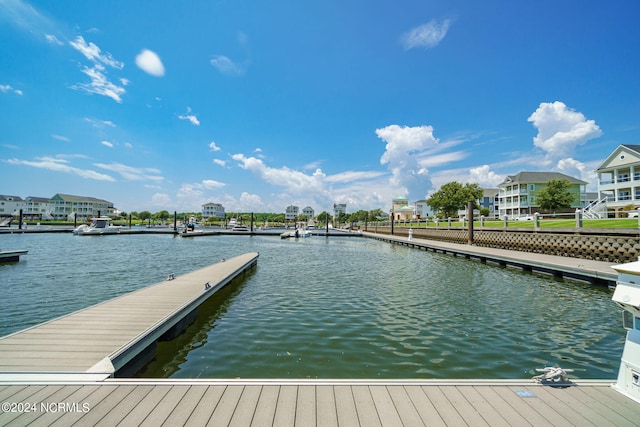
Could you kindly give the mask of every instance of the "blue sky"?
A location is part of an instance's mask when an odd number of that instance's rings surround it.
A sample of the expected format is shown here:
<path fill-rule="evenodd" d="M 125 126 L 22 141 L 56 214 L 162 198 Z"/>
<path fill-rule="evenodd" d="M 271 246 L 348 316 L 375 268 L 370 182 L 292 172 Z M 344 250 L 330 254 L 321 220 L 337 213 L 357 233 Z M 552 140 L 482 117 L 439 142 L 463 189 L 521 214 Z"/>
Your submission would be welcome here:
<path fill-rule="evenodd" d="M 49 197 L 63 193 L 107 199 L 122 211 L 199 211 L 204 202 L 222 203 L 228 211 L 282 212 L 289 204 L 329 211 L 334 203 L 346 203 L 348 212 L 381 208 L 387 212 L 394 196 L 405 195 L 412 201 L 424 198 L 452 179 L 493 188 L 507 176 L 522 171 L 559 171 L 591 182 L 588 190 L 597 190 L 594 170 L 619 144 L 640 144 L 640 3 L 636 1 L 450 1 L 406 0 L 276 1 L 38 1 L 0 0 L 0 194 Z"/>

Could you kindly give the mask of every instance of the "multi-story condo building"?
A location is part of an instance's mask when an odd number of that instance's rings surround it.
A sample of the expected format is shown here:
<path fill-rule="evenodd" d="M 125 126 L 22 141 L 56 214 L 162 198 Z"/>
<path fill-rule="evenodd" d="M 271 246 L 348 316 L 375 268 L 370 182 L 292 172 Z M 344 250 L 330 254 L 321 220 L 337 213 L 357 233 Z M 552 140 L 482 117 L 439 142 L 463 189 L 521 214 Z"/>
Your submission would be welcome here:
<path fill-rule="evenodd" d="M 606 202 L 607 209 L 614 212 L 617 217 L 622 210 L 633 207 L 634 209 L 640 207 L 640 145 L 628 145 L 620 145 L 608 156 L 596 171 L 598 175 L 598 191 L 603 202 Z"/>
<path fill-rule="evenodd" d="M 558 172 L 521 172 L 515 175 L 509 175 L 499 186 L 499 214 L 500 218 L 508 217 L 513 218 L 532 214 L 540 211 L 540 206 L 536 199 L 536 195 L 545 188 L 548 182 L 555 179 L 567 179 L 572 185 L 571 191 L 574 196 L 571 208 L 582 208 L 586 199 L 586 188 L 587 182 L 575 178 Z"/>
<path fill-rule="evenodd" d="M 116 211 L 112 203 L 108 201 L 91 197 L 76 196 L 58 193 L 51 198 L 50 202 L 53 206 L 52 216 L 56 219 L 68 219 L 74 216 L 78 219 L 85 219 L 90 217 L 105 216 L 114 216 Z"/>
<path fill-rule="evenodd" d="M 296 220 L 299 213 L 299 207 L 294 205 L 291 205 L 286 207 L 285 214 L 285 220 Z"/>
<path fill-rule="evenodd" d="M 202 218 L 206 221 L 207 219 L 212 217 L 218 219 L 225 220 L 225 208 L 221 204 L 215 203 L 207 203 L 202 206 Z"/>
<path fill-rule="evenodd" d="M 53 219 L 51 213 L 53 210 L 53 205 L 49 198 L 29 196 L 25 198 L 22 206 L 23 212 L 23 217 L 31 219 Z"/>
<path fill-rule="evenodd" d="M 427 204 L 426 200 L 419 200 L 414 203 L 413 212 L 414 218 L 419 219 L 424 219 L 435 216 L 435 213 L 431 207 Z"/>

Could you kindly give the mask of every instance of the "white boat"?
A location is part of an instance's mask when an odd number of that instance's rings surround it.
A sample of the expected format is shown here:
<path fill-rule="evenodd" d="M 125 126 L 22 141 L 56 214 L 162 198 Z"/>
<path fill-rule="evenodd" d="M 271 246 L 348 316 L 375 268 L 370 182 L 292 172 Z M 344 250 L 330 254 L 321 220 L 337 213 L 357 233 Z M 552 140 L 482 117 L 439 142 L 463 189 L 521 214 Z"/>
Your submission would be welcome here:
<path fill-rule="evenodd" d="M 249 230 L 249 228 L 245 225 L 239 224 L 235 224 L 232 228 L 231 230 L 234 231 L 241 231 L 248 232 Z"/>
<path fill-rule="evenodd" d="M 110 217 L 99 217 L 91 219 L 91 224 L 82 224 L 72 231 L 76 235 L 94 235 L 115 234 L 119 233 L 122 227 L 118 226 L 114 226 L 110 224 Z"/>

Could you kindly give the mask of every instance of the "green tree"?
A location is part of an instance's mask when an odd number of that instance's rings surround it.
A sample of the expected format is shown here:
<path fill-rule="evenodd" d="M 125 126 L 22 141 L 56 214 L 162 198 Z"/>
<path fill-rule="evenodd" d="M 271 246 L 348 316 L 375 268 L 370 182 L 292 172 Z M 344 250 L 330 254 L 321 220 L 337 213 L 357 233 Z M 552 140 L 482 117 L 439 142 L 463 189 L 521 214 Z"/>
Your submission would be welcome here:
<path fill-rule="evenodd" d="M 150 217 L 151 219 L 151 213 L 148 211 L 143 211 L 138 213 L 138 218 L 143 221 L 148 220 Z"/>
<path fill-rule="evenodd" d="M 169 213 L 167 210 L 161 210 L 155 214 L 155 218 L 161 221 L 164 221 L 170 218 L 170 214 Z"/>
<path fill-rule="evenodd" d="M 374 220 L 377 218 L 375 217 L 379 217 L 383 216 L 388 217 L 388 215 L 383 212 L 382 209 L 378 208 L 379 209 L 376 209 L 369 211 L 369 218 L 370 220 Z"/>
<path fill-rule="evenodd" d="M 464 209 L 469 201 L 473 201 L 475 206 L 477 206 L 477 200 L 481 198 L 483 194 L 483 190 L 476 183 L 470 184 L 468 183 L 463 185 L 455 181 L 445 184 L 427 200 L 427 204 L 435 210 L 439 212 L 444 218 L 457 216 L 457 210 Z"/>
<path fill-rule="evenodd" d="M 541 209 L 554 213 L 558 210 L 561 209 L 569 208 L 575 196 L 572 190 L 573 186 L 569 180 L 565 179 L 554 179 L 547 182 L 546 186 L 536 194 L 536 200 Z"/>
<path fill-rule="evenodd" d="M 327 221 L 327 217 L 330 223 L 331 221 L 331 216 L 328 212 L 324 211 L 317 215 L 316 219 L 318 223 L 325 224 Z"/>

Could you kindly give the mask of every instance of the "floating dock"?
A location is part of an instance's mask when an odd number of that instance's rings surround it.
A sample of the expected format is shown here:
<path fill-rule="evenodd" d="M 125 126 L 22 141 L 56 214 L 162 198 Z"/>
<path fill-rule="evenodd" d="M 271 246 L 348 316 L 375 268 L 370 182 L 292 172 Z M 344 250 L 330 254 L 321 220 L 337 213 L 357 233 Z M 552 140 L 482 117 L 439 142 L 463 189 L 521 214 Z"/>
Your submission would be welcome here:
<path fill-rule="evenodd" d="M 199 306 L 212 295 L 242 273 L 256 265 L 258 253 L 247 253 L 178 277 L 170 277 L 165 281 L 10 335 L 0 338 L 0 380 L 31 378 L 72 379 L 85 378 L 94 379 L 132 375 L 155 355 L 156 342 L 179 334 L 194 320 Z"/>
<path fill-rule="evenodd" d="M 599 261 L 534 253 L 468 245 L 415 238 L 410 239 L 405 236 L 397 236 L 364 232 L 364 236 L 379 240 L 423 250 L 436 252 L 458 256 L 463 256 L 468 259 L 476 259 L 482 262 L 492 262 L 504 267 L 509 266 L 520 268 L 525 271 L 535 271 L 552 275 L 559 278 L 565 277 L 588 282 L 593 284 L 615 286 L 617 275 L 612 266 L 618 264 Z"/>
<path fill-rule="evenodd" d="M 13 262 L 18 262 L 19 260 L 20 255 L 28 254 L 28 250 L 8 250 L 6 251 L 0 251 L 0 263 Z"/>

